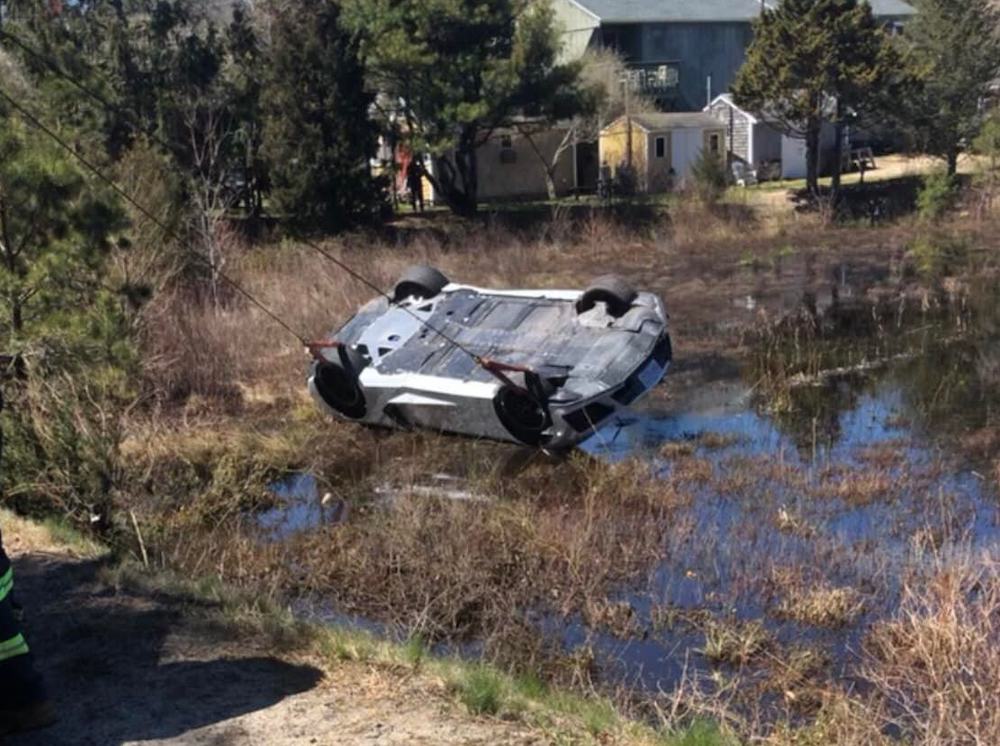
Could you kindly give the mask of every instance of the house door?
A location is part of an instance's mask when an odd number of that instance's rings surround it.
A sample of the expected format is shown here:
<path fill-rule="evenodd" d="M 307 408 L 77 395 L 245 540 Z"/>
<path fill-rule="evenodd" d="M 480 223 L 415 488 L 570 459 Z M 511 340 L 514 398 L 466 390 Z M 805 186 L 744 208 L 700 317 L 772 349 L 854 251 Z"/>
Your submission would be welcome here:
<path fill-rule="evenodd" d="M 673 188 L 674 181 L 672 170 L 673 165 L 671 132 L 655 133 L 651 138 L 648 191 L 653 193 L 667 191 Z"/>

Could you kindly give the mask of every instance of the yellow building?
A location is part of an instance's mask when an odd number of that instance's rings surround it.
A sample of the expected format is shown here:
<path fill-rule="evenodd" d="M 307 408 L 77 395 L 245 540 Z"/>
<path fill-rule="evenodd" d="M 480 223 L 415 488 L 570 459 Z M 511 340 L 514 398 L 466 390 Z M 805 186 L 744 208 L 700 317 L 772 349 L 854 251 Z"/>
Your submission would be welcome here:
<path fill-rule="evenodd" d="M 599 139 L 599 158 L 603 168 L 605 164 L 614 175 L 623 168 L 631 166 L 636 176 L 636 189 L 642 193 L 653 193 L 666 191 L 676 186 L 682 186 L 690 177 L 692 167 L 704 150 L 725 159 L 725 127 L 716 119 L 707 113 L 642 113 L 619 118 L 602 130 Z"/>

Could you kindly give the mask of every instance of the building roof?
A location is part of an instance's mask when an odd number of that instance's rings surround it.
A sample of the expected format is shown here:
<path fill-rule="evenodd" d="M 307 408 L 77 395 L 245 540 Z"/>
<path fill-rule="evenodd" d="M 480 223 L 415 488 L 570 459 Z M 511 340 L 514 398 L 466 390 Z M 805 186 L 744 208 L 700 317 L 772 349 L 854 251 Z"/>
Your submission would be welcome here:
<path fill-rule="evenodd" d="M 751 21 L 760 14 L 761 0 L 570 0 L 602 23 L 701 22 Z M 907 16 L 915 14 L 915 9 L 901 0 L 868 0 L 877 16 Z M 773 7 L 778 0 L 765 0 L 769 7 Z"/>
<path fill-rule="evenodd" d="M 572 0 L 579 6 L 603 23 L 679 22 L 688 21 L 750 21 L 760 14 L 760 0 Z"/>
<path fill-rule="evenodd" d="M 767 115 L 760 116 L 737 105 L 730 93 L 725 93 L 719 95 L 707 106 L 702 110 L 708 114 L 719 102 L 725 104 L 746 117 L 753 124 L 763 120 L 768 121 Z"/>
<path fill-rule="evenodd" d="M 652 112 L 631 115 L 632 124 L 648 132 L 654 132 L 688 128 L 705 129 L 717 129 L 723 126 L 720 121 L 710 114 L 699 112 L 674 112 L 670 113 Z M 626 117 L 620 117 L 605 128 L 611 129 L 626 121 Z"/>

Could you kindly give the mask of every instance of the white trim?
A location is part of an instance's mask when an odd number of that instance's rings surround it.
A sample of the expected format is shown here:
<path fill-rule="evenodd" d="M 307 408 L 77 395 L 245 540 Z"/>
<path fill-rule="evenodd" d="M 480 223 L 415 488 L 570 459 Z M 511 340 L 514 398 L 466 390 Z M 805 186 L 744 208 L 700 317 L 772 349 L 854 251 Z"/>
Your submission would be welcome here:
<path fill-rule="evenodd" d="M 398 389 L 402 394 L 406 391 L 428 393 L 451 397 L 486 399 L 492 399 L 496 394 L 499 384 L 495 382 L 464 381 L 454 378 L 447 378 L 442 376 L 413 373 L 401 373 L 389 374 L 381 373 L 371 366 L 367 366 L 361 373 L 359 379 L 363 389 Z"/>
<path fill-rule="evenodd" d="M 600 16 L 576 0 L 566 0 L 566 1 L 594 19 L 598 25 L 592 28 L 599 28 L 604 20 Z"/>
<path fill-rule="evenodd" d="M 565 301 L 576 301 L 583 295 L 583 291 L 575 290 L 532 290 L 492 289 L 462 284 L 450 283 L 443 288 L 442 292 L 449 293 L 461 290 L 469 290 L 482 295 L 500 297 L 508 297 Z"/>
<path fill-rule="evenodd" d="M 404 405 L 427 406 L 450 407 L 456 406 L 456 402 L 421 395 L 413 392 L 404 392 L 389 400 L 385 405 Z"/>
<path fill-rule="evenodd" d="M 756 115 L 736 105 L 732 98 L 732 94 L 724 93 L 717 96 L 703 111 L 709 111 L 715 104 L 720 102 L 725 104 L 736 111 L 746 116 L 749 120 L 751 124 L 756 124 L 761 121 Z"/>

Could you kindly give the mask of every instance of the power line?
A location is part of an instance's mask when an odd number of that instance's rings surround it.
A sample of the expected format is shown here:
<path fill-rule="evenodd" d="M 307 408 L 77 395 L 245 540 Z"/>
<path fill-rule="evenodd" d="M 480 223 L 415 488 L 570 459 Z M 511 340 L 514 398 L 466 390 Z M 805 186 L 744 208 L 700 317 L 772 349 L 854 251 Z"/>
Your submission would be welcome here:
<path fill-rule="evenodd" d="M 184 242 L 174 231 L 149 210 L 139 203 L 74 148 L 9 95 L 0 87 L 0 96 L 13 108 L 31 124 L 49 137 L 94 175 L 156 225 L 167 235 L 179 241 Z M 274 322 L 292 335 L 305 346 L 309 344 L 305 337 L 297 332 L 274 312 L 247 290 L 201 256 L 195 253 L 195 257 L 211 268 L 216 275 L 265 314 Z"/>
<path fill-rule="evenodd" d="M 0 38 L 8 39 L 19 48 L 42 63 L 60 77 L 107 109 L 127 118 L 132 129 L 147 135 L 171 153 L 175 153 L 175 147 L 160 137 L 154 130 L 143 125 L 134 112 L 109 101 L 102 95 L 63 70 L 49 58 L 9 32 L 0 28 Z M 488 365 L 489 361 L 471 350 L 454 338 L 440 330 L 407 307 L 397 304 L 394 298 L 362 274 L 308 238 L 299 237 L 303 243 L 370 289 L 410 315 L 422 325 L 460 350 L 492 374 L 497 375 Z M 14 102 L 7 94 L 0 90 L 0 94 L 14 105 L 16 109 L 26 116 L 101 179 L 169 234 L 177 236 L 108 178 L 34 118 Z M 287 330 L 292 331 L 289 327 L 233 281 L 223 275 L 205 260 L 215 272 Z M 310 346 L 299 333 L 291 332 L 306 345 Z M 172 164 L 178 170 L 177 164 Z"/>

